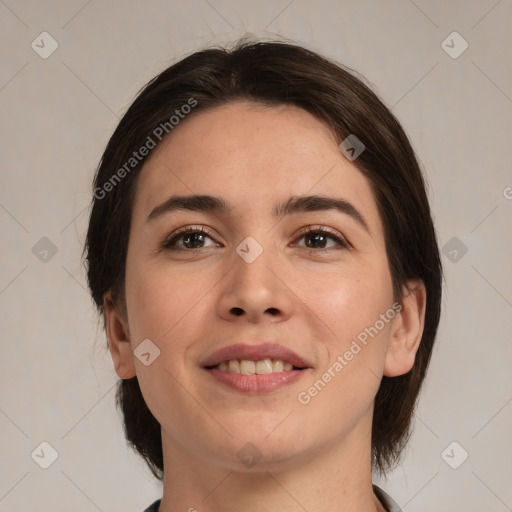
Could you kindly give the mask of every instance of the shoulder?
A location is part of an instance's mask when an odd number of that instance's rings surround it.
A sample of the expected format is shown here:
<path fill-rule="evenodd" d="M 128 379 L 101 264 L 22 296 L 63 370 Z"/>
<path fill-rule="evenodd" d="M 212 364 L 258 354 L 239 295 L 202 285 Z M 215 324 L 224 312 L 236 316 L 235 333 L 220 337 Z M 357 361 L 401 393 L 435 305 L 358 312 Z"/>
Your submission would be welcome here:
<path fill-rule="evenodd" d="M 398 505 L 389 495 L 373 483 L 373 488 L 374 492 L 379 499 L 385 507 L 388 512 L 402 512 L 401 508 Z"/>
<path fill-rule="evenodd" d="M 159 500 L 156 501 L 145 510 L 144 512 L 158 512 L 158 509 L 161 502 L 160 498 Z"/>

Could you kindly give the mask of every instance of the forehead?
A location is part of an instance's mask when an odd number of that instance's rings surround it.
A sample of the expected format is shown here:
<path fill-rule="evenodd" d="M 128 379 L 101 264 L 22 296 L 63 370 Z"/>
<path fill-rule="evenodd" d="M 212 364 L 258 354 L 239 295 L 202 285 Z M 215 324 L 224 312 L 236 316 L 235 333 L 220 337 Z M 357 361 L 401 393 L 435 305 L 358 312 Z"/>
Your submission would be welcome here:
<path fill-rule="evenodd" d="M 267 106 L 250 102 L 239 101 L 195 113 L 182 121 L 149 156 L 145 163 L 138 180 L 134 210 L 134 217 L 145 215 L 153 208 L 172 194 L 209 194 L 224 197 L 240 213 L 267 215 L 276 200 L 283 200 L 293 195 L 319 194 L 343 197 L 365 211 L 369 221 L 378 214 L 369 183 L 363 174 L 341 154 L 332 129 L 307 111 L 292 105 Z"/>

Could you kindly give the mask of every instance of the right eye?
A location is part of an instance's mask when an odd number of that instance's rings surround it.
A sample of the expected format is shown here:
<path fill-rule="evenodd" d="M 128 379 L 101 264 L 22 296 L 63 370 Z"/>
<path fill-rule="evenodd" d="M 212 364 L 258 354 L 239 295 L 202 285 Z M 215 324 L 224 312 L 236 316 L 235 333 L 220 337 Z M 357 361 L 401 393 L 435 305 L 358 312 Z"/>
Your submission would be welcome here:
<path fill-rule="evenodd" d="M 201 249 L 205 246 L 197 247 L 189 247 L 189 245 L 203 244 L 205 238 L 209 238 L 213 240 L 212 234 L 202 226 L 198 227 L 190 226 L 185 227 L 172 234 L 163 244 L 163 248 L 173 250 Z M 180 245 L 176 243 L 181 240 L 184 242 Z M 219 245 L 215 243 L 214 246 Z"/>

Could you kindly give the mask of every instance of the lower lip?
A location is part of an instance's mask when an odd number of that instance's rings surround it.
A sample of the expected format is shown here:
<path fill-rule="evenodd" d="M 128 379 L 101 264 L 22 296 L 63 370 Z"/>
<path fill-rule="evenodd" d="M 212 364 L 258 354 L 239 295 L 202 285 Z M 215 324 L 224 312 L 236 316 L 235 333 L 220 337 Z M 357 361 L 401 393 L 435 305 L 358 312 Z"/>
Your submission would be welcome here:
<path fill-rule="evenodd" d="M 267 393 L 279 389 L 296 381 L 305 374 L 307 370 L 297 370 L 278 372 L 266 374 L 244 374 L 214 369 L 205 370 L 219 381 L 224 384 L 236 390 L 251 394 Z"/>

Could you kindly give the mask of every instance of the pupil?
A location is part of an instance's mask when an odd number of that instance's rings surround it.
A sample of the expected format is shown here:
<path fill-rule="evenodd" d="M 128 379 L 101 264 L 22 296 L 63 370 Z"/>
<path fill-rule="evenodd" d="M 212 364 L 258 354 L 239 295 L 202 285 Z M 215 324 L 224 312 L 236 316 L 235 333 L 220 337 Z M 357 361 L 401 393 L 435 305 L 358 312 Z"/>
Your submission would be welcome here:
<path fill-rule="evenodd" d="M 313 242 L 313 245 L 317 245 L 315 244 L 317 243 L 319 238 L 324 238 L 324 235 L 320 234 L 316 233 L 318 234 L 312 234 L 308 235 L 309 239 L 316 239 L 316 242 Z M 307 243 L 308 247 L 312 245 Z M 323 248 L 323 243 L 322 246 Z"/>
<path fill-rule="evenodd" d="M 199 237 L 202 238 L 202 235 L 199 233 L 191 233 L 193 234 L 189 234 L 184 238 L 184 242 L 186 246 L 188 242 L 191 238 Z M 199 240 L 199 242 L 196 240 L 191 242 L 192 245 L 196 245 L 195 244 L 200 242 L 202 240 Z"/>

